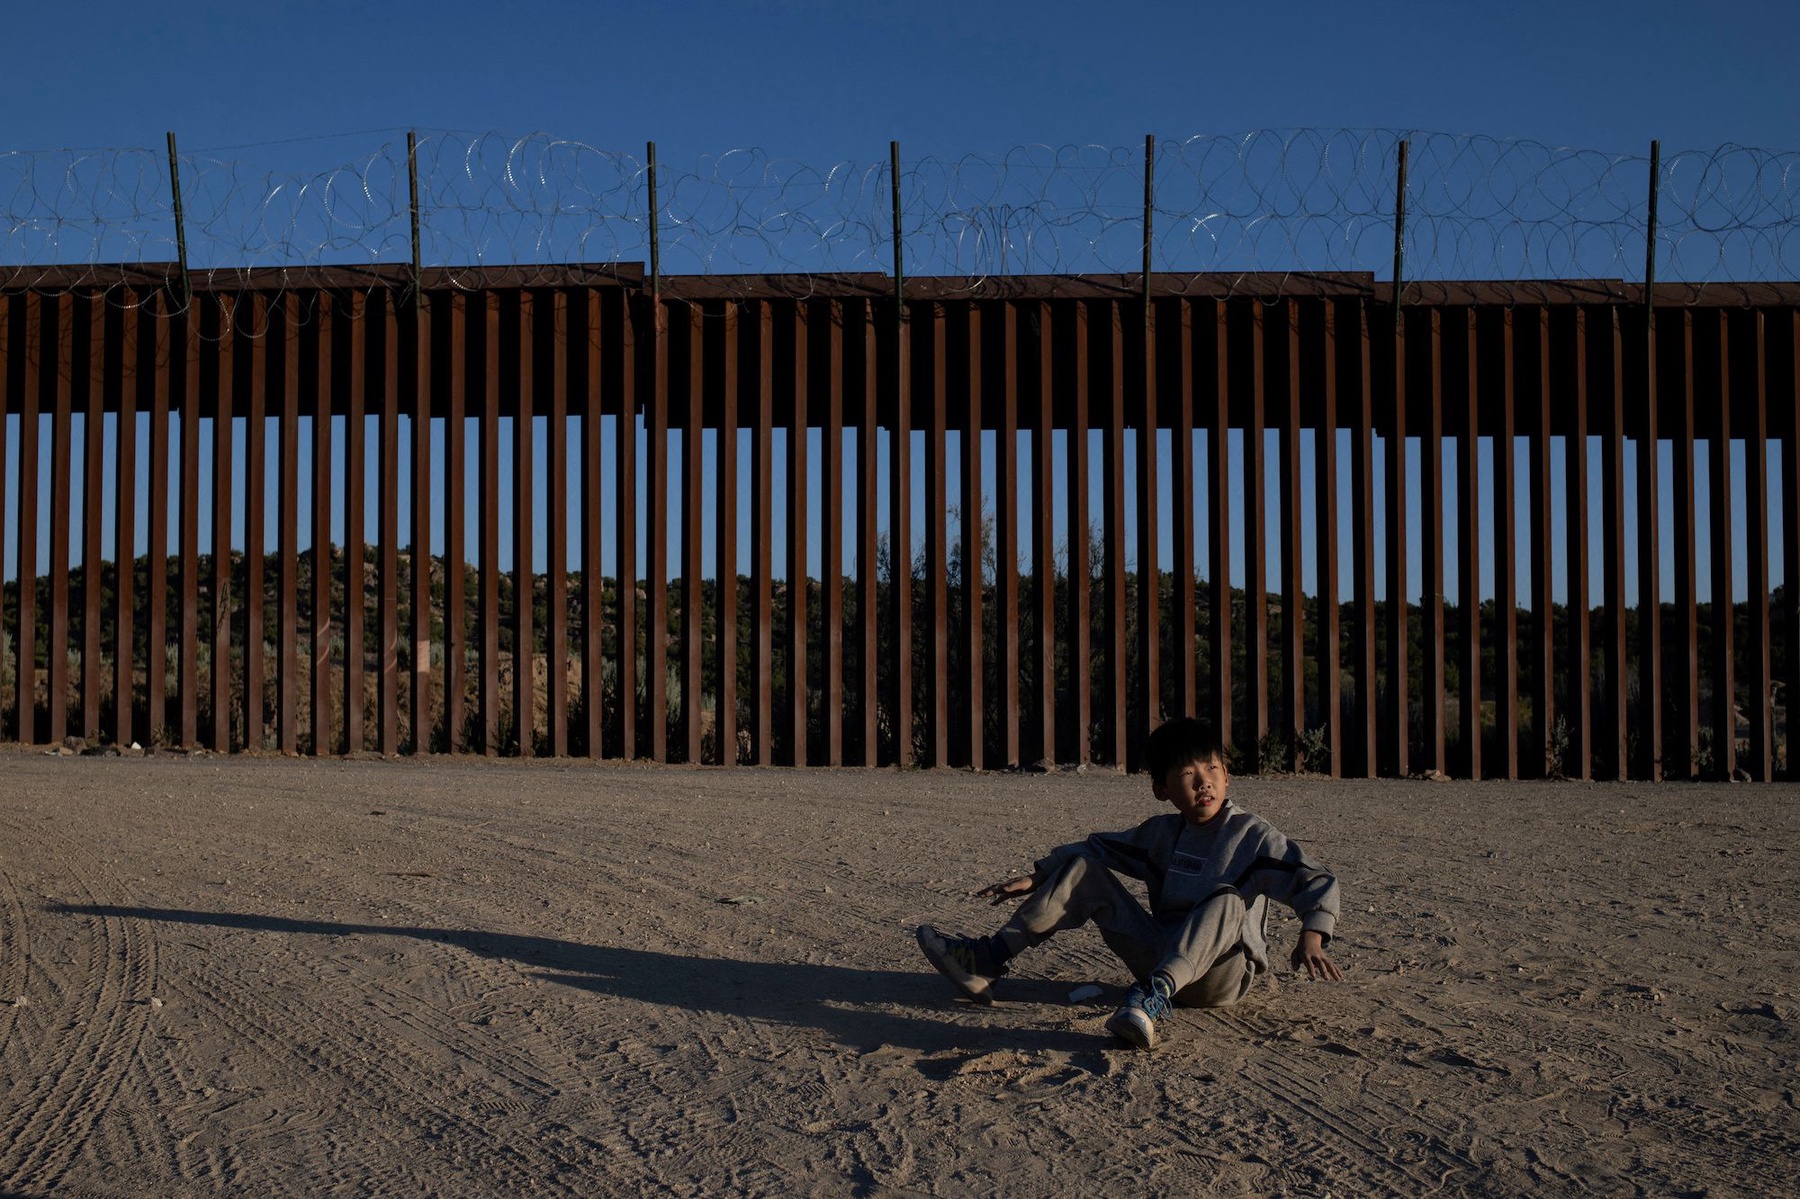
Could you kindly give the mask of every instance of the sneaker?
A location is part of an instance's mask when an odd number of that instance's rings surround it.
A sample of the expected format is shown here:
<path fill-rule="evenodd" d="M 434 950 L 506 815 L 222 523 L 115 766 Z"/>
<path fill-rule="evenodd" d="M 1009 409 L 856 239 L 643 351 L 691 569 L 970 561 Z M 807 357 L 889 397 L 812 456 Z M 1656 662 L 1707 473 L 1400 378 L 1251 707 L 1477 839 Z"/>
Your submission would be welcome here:
<path fill-rule="evenodd" d="M 1156 1041 L 1155 1022 L 1167 1014 L 1171 1005 L 1169 997 L 1152 983 L 1137 983 L 1127 993 L 1126 1001 L 1106 1023 L 1107 1030 L 1117 1037 L 1141 1049 L 1151 1049 Z"/>
<path fill-rule="evenodd" d="M 933 966 L 953 982 L 969 999 L 984 1005 L 992 1003 L 991 987 L 995 979 L 1005 972 L 1004 967 L 993 962 L 991 951 L 983 939 L 963 937 L 946 937 L 929 925 L 920 925 L 916 935 L 920 948 Z"/>

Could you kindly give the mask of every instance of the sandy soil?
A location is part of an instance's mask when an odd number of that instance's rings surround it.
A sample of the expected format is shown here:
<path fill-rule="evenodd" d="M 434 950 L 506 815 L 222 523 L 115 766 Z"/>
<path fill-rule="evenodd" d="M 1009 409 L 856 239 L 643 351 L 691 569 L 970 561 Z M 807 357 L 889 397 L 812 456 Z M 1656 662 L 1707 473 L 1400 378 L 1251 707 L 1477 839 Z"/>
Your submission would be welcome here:
<path fill-rule="evenodd" d="M 1800 1139 L 1796 1097 L 1800 795 L 1792 788 L 1237 779 L 1233 795 L 1311 846 L 1345 880 L 1346 912 L 1334 950 L 1349 981 L 1313 985 L 1283 969 L 1227 1013 L 1179 1012 L 1154 1053 L 1116 1047 L 1100 1027 L 1125 982 L 1090 929 L 1021 958 L 991 1010 L 964 1005 L 918 957 L 911 930 L 919 920 L 987 932 L 999 915 L 968 892 L 1093 827 L 1126 827 L 1156 809 L 1144 780 L 1113 775 L 735 771 L 517 763 L 55 758 L 16 749 L 0 755 L 0 1193 L 27 1195 L 368 1194 L 1530 1194 L 1765 1195 L 1790 1192 Z M 1092 981 L 1108 987 L 1101 1000 L 1071 1004 L 1070 990 Z M 1298 927 L 1284 913 L 1271 937 L 1285 951 Z"/>

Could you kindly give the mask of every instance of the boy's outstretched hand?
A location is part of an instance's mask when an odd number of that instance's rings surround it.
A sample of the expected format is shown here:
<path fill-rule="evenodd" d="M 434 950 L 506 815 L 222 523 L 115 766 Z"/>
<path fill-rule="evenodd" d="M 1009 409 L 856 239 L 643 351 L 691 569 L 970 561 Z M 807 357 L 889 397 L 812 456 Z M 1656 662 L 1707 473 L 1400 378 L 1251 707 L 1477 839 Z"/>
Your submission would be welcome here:
<path fill-rule="evenodd" d="M 1341 970 L 1325 951 L 1323 935 L 1316 931 L 1307 930 L 1302 932 L 1291 958 L 1292 967 L 1298 971 L 1303 965 L 1310 979 L 1317 980 L 1342 981 L 1344 976 Z"/>
<path fill-rule="evenodd" d="M 985 887 L 974 893 L 978 897 L 994 897 L 992 903 L 996 906 L 1008 900 L 1028 895 L 1037 889 L 1039 883 L 1035 873 L 1014 877 Z"/>

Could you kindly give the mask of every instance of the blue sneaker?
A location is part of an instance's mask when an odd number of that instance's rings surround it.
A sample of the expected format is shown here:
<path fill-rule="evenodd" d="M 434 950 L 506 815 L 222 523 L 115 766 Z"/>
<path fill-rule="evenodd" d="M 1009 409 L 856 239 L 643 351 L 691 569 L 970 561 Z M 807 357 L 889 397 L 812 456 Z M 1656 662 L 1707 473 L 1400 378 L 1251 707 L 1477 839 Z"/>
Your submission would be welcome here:
<path fill-rule="evenodd" d="M 1168 1013 L 1171 1006 L 1171 998 L 1160 978 L 1150 982 L 1134 984 L 1127 995 L 1126 1001 L 1106 1023 L 1107 1030 L 1117 1037 L 1141 1049 L 1151 1049 L 1156 1041 L 1156 1022 Z"/>
<path fill-rule="evenodd" d="M 991 950 L 984 938 L 946 937 L 927 923 L 918 927 L 916 935 L 921 950 L 934 967 L 947 977 L 969 998 L 979 1004 L 992 1004 L 992 987 L 994 979 L 1005 973 L 1005 965 L 993 962 Z"/>

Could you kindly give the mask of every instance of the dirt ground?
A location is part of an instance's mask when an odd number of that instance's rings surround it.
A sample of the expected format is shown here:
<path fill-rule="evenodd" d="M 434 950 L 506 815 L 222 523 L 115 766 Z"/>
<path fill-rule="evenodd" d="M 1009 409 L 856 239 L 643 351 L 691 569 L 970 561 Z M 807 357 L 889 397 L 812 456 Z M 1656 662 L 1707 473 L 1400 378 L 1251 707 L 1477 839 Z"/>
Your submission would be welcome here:
<path fill-rule="evenodd" d="M 1334 950 L 1348 981 L 1308 984 L 1282 966 L 1234 1010 L 1176 1013 L 1149 1054 L 1115 1045 L 1101 1028 L 1127 981 L 1089 928 L 1021 957 L 990 1010 L 966 1005 L 917 955 L 916 922 L 989 932 L 1001 915 L 968 893 L 1091 829 L 1127 827 L 1158 810 L 1144 780 L 1108 773 L 806 772 L 478 762 L 56 757 L 19 749 L 0 752 L 0 1195 L 723 1194 L 1767 1195 L 1791 1192 L 1800 1146 L 1795 1034 L 1800 1027 L 1800 793 L 1791 787 L 1234 780 L 1232 796 L 1304 842 L 1344 880 L 1345 909 Z M 1282 912 L 1270 932 L 1284 959 L 1298 923 Z M 1070 1002 L 1088 982 L 1107 988 L 1099 1000 Z"/>

